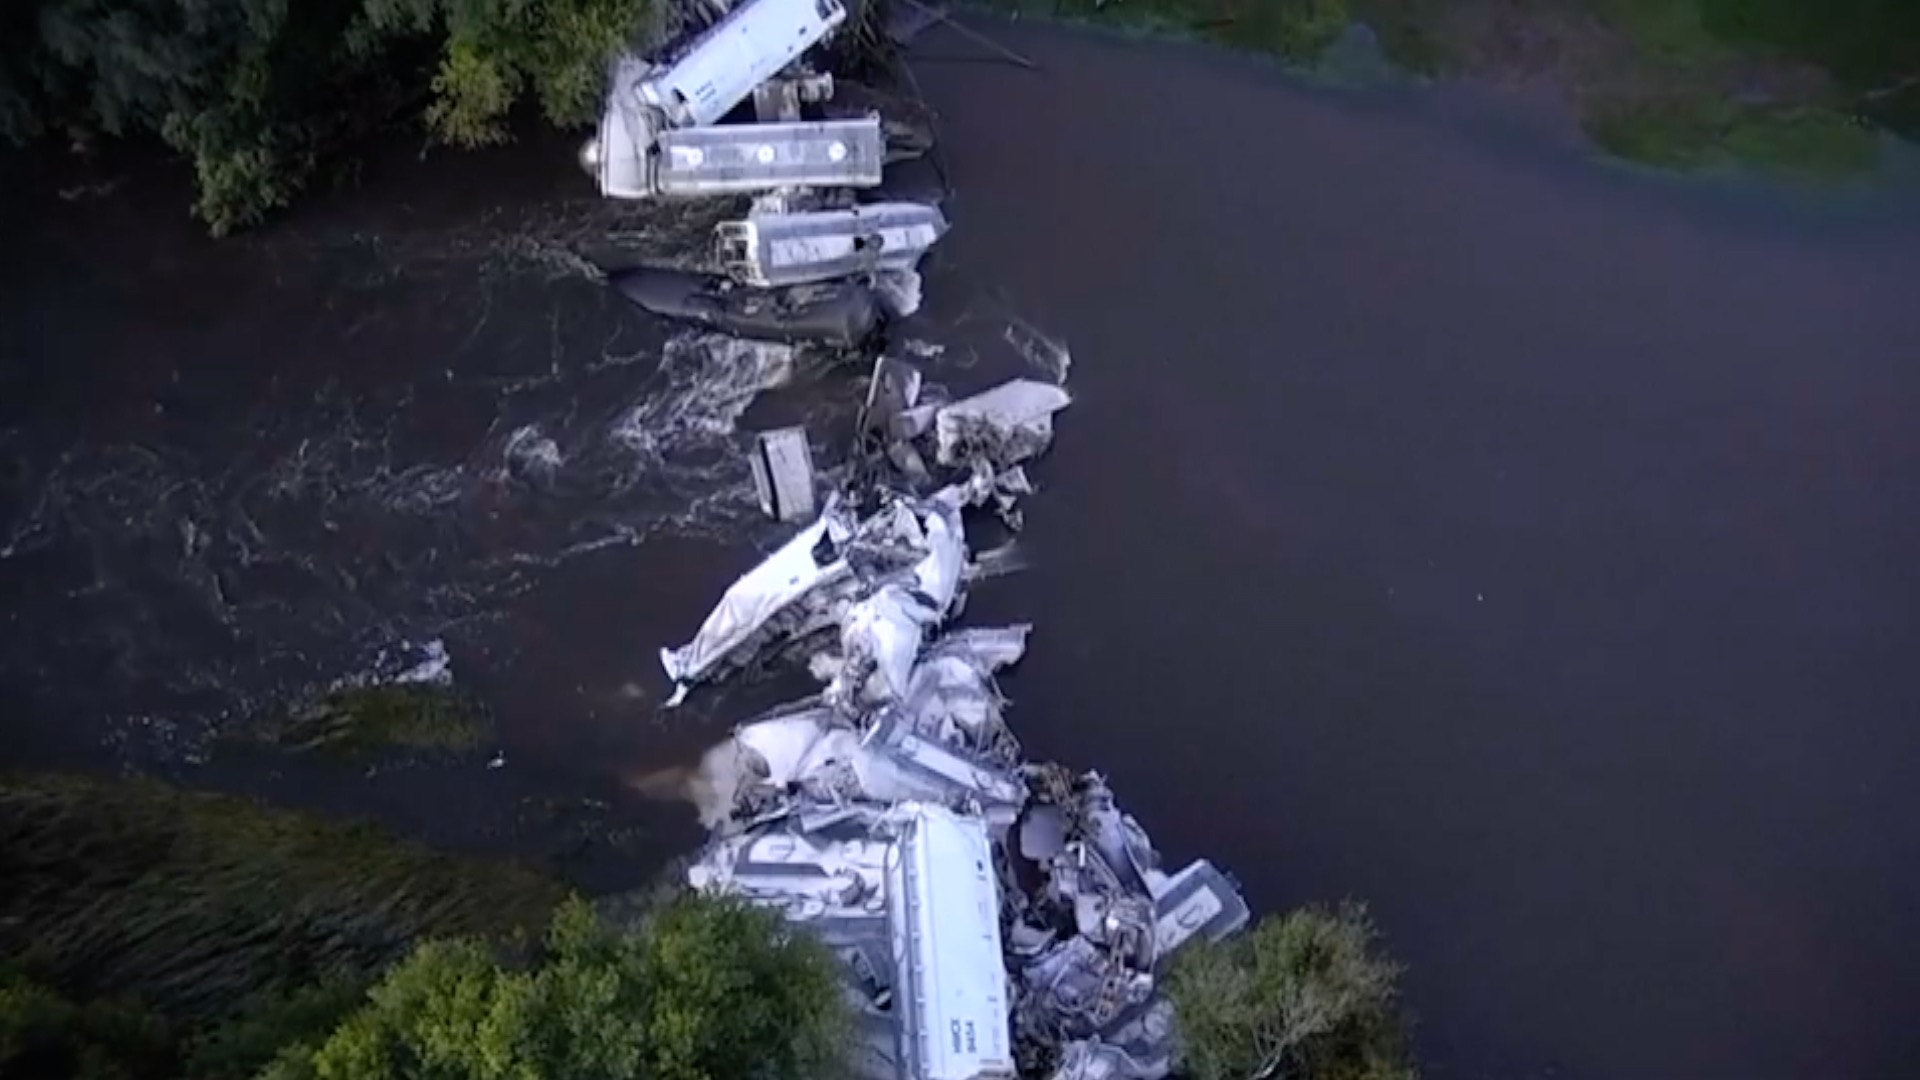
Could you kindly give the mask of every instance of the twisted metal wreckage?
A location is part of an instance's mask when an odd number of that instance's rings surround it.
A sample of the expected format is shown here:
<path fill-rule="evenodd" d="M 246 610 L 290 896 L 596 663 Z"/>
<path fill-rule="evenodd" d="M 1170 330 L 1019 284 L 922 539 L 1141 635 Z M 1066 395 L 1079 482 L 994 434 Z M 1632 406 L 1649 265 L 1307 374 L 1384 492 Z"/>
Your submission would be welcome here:
<path fill-rule="evenodd" d="M 865 345 L 875 360 L 858 426 L 856 479 L 820 500 L 805 431 L 763 432 L 752 463 L 764 507 L 781 521 L 812 521 L 728 589 L 691 641 L 660 653 L 678 702 L 695 686 L 722 678 L 777 647 L 825 640 L 809 663 L 823 690 L 740 725 L 702 764 L 711 838 L 688 872 L 695 887 L 737 892 L 812 929 L 841 954 L 863 1027 L 861 1074 L 889 1080 L 950 1080 L 1049 1075 L 1058 1080 L 1158 1080 L 1172 1065 L 1171 1007 L 1153 989 L 1168 956 L 1197 937 L 1217 940 L 1244 927 L 1249 913 L 1232 880 L 1202 859 L 1169 874 L 1137 822 L 1119 810 L 1101 775 L 1024 761 L 994 675 L 1023 656 L 1030 626 L 950 629 L 970 581 L 989 568 L 967 545 L 967 512 L 988 510 L 1018 529 L 1018 498 L 1033 491 L 1023 468 L 1051 444 L 1054 418 L 1072 399 L 1058 383 L 1020 378 L 958 402 L 923 401 L 921 372 L 873 344 L 889 313 L 877 300 L 876 275 L 911 271 L 947 228 L 938 206 L 904 202 L 858 203 L 853 192 L 878 185 L 885 151 L 878 114 L 847 120 L 801 119 L 834 94 L 832 75 L 813 70 L 809 58 L 848 17 L 840 0 L 745 0 L 701 24 L 659 62 L 620 60 L 599 134 L 581 156 L 610 198 L 761 195 L 746 216 L 717 225 L 711 241 L 721 280 L 656 276 L 621 288 L 645 308 L 738 336 Z M 751 95 L 758 122 L 720 123 Z"/>

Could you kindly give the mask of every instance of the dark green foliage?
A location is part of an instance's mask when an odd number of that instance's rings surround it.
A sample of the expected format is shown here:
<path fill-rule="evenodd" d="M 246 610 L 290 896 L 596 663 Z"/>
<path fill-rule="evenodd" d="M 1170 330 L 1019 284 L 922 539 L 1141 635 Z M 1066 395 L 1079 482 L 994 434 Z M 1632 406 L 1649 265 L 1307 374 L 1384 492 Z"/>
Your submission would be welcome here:
<path fill-rule="evenodd" d="M 1860 89 L 1869 90 L 1905 77 L 1920 78 L 1920 5 L 1910 0 L 1698 0 L 1704 28 L 1724 40 L 1766 45 L 1819 64 Z"/>
<path fill-rule="evenodd" d="M 0 1075 L 42 1078 L 74 1077 L 78 1080 L 137 1080 L 171 1073 L 172 1045 L 166 1028 L 156 1017 L 132 1002 L 107 998 L 79 1005 L 18 969 L 0 969 Z"/>
<path fill-rule="evenodd" d="M 1827 108 L 1740 106 L 1708 100 L 1680 98 L 1595 108 L 1587 118 L 1588 131 L 1603 149 L 1629 160 L 1679 169 L 1738 163 L 1783 173 L 1820 177 L 1846 177 L 1873 168 L 1879 156 L 1875 135 L 1863 124 Z"/>
<path fill-rule="evenodd" d="M 644 26 L 650 0 L 12 0 L 0 18 L 0 131 L 18 143 L 56 131 L 84 144 L 99 135 L 155 134 L 192 160 L 200 186 L 196 211 L 217 234 L 253 223 L 297 194 L 321 157 L 432 93 L 422 115 L 436 138 L 460 145 L 479 145 L 504 139 L 507 109 L 529 95 L 555 124 L 580 124 L 594 115 L 606 59 Z M 415 59 L 438 51 L 437 65 L 416 71 Z"/>
<path fill-rule="evenodd" d="M 1376 933 L 1362 906 L 1349 904 L 1335 911 L 1311 908 L 1264 920 L 1247 933 L 1218 944 L 1196 944 L 1177 955 L 1164 987 L 1175 1009 L 1180 1049 L 1180 1071 L 1194 1080 L 1238 1080 L 1269 1075 L 1302 1080 L 1412 1080 L 1415 1073 L 1405 1053 L 1403 1031 L 1394 1000 L 1398 968 L 1376 951 Z"/>
<path fill-rule="evenodd" d="M 241 733 L 239 737 L 295 752 L 323 754 L 345 760 L 357 761 L 397 751 L 466 753 L 480 748 L 493 731 L 486 712 L 479 702 L 453 688 L 427 684 L 381 684 L 335 690 Z"/>
<path fill-rule="evenodd" d="M 231 1014 L 247 1002 L 291 991 L 330 975 L 370 976 L 401 957 L 415 939 L 431 935 L 502 934 L 543 924 L 564 890 L 527 871 L 433 854 L 371 826 L 332 824 L 225 796 L 184 793 L 157 783 L 17 775 L 0 782 L 0 955 L 31 954 L 54 984 L 80 999 L 107 992 L 132 995 L 181 1028 Z"/>
<path fill-rule="evenodd" d="M 542 957 L 531 965 L 506 962 L 479 940 L 435 941 L 422 945 L 372 989 L 367 1006 L 350 1016 L 323 1042 L 284 1051 L 266 1075 L 277 1080 L 381 1080 L 403 1077 L 485 1080 L 547 1077 L 670 1080 L 807 1080 L 835 1075 L 848 1022 L 833 958 L 819 942 L 790 930 L 777 914 L 734 900 L 683 894 L 654 911 L 635 934 L 613 930 L 583 902 L 569 902 L 556 913 Z"/>
<path fill-rule="evenodd" d="M 1725 40 L 1776 50 L 1829 69 L 1852 96 L 1860 112 L 1889 128 L 1910 136 L 1920 135 L 1920 4 L 1912 0 L 1700 0 L 1704 27 Z"/>
<path fill-rule="evenodd" d="M 245 1005 L 241 1011 L 204 1029 L 187 1047 L 183 1080 L 251 1080 L 282 1055 L 309 1052 L 366 1001 L 367 980 L 362 977 L 336 974 L 294 991 L 265 995 Z"/>
<path fill-rule="evenodd" d="M 1244 47 L 1269 52 L 1286 60 L 1307 61 L 1316 59 L 1353 19 L 1346 0 L 1290 0 L 1285 3 L 1268 1 L 1242 4 L 1228 10 L 1228 18 L 1221 31 L 1228 42 Z"/>

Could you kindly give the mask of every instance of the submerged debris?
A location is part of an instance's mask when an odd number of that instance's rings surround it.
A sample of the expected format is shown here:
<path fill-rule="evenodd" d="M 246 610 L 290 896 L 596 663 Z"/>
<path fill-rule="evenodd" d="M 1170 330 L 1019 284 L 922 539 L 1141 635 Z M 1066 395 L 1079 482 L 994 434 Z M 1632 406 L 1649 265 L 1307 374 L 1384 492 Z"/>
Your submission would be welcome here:
<path fill-rule="evenodd" d="M 646 311 L 745 339 L 793 343 L 812 342 L 851 350 L 871 340 L 882 322 L 880 302 L 872 287 L 857 281 L 837 281 L 766 290 L 737 286 L 725 279 L 648 269 L 633 269 L 609 277 L 616 289 Z"/>
<path fill-rule="evenodd" d="M 346 760 L 357 761 L 397 753 L 472 753 L 492 738 L 492 725 L 484 708 L 471 696 L 451 686 L 435 682 L 417 681 L 343 687 L 294 707 L 249 733 L 252 739 L 294 753 L 314 753 Z"/>
<path fill-rule="evenodd" d="M 491 718 L 484 706 L 473 696 L 455 686 L 446 644 L 437 639 L 416 645 L 407 643 L 382 652 L 369 670 L 341 681 L 235 733 L 230 738 L 294 753 L 313 754 L 359 763 L 396 754 L 465 755 L 480 749 L 494 736 Z"/>

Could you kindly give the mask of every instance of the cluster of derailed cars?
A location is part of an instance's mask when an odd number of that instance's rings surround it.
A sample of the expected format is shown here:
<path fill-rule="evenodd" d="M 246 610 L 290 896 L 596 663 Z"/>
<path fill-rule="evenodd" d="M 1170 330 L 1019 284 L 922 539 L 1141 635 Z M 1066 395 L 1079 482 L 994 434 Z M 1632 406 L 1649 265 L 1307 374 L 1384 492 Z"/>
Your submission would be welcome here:
<path fill-rule="evenodd" d="M 660 652 L 677 704 L 691 691 L 772 657 L 802 653 L 821 690 L 744 723 L 704 758 L 697 780 L 710 840 L 688 867 L 690 884 L 772 906 L 828 943 L 844 960 L 847 990 L 860 1018 L 858 1074 L 884 1080 L 1052 1077 L 1056 1080 L 1155 1080 L 1170 1073 L 1175 1042 L 1171 1005 L 1155 992 L 1155 976 L 1184 944 L 1235 934 L 1250 917 L 1234 881 L 1203 859 L 1169 872 L 1137 822 L 1119 809 L 1102 776 L 1025 760 L 995 676 L 1024 655 L 1031 626 L 954 627 L 970 583 L 993 572 L 993 553 L 969 547 L 968 522 L 986 516 L 1018 529 L 1019 500 L 1033 491 L 1025 468 L 1052 443 L 1054 418 L 1072 402 L 1063 380 L 1017 379 L 953 402 L 922 394 L 923 372 L 887 351 L 887 274 L 910 273 L 948 227 L 937 204 L 859 199 L 880 184 L 890 149 L 879 114 L 809 120 L 835 95 L 834 78 L 814 60 L 849 20 L 841 0 L 700 0 L 676 46 L 617 62 L 600 131 L 580 155 L 607 197 L 626 199 L 750 198 L 746 213 L 713 226 L 709 256 L 718 274 L 639 270 L 615 282 L 642 307 L 725 335 L 838 346 L 872 362 L 848 481 L 823 486 L 801 428 L 759 433 L 751 464 L 764 509 L 797 531 L 728 590 L 688 642 Z M 728 122 L 751 98 L 753 121 Z"/>

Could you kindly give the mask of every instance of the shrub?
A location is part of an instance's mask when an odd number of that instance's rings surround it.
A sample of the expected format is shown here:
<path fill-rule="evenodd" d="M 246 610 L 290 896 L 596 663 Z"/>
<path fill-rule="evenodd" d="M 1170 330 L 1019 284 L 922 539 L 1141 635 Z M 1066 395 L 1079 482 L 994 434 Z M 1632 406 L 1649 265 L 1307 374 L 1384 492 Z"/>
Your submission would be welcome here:
<path fill-rule="evenodd" d="M 1334 911 L 1312 908 L 1264 920 L 1247 933 L 1218 944 L 1197 943 L 1176 956 L 1164 986 L 1176 1012 L 1180 1070 L 1195 1080 L 1236 1080 L 1272 1076 L 1314 1080 L 1411 1080 L 1414 1074 L 1405 1052 L 1402 1026 L 1395 1010 L 1397 967 L 1376 952 L 1376 933 L 1362 906 L 1349 904 Z"/>
<path fill-rule="evenodd" d="M 652 1080 L 805 1080 L 835 1075 L 849 1027 L 835 960 L 821 943 L 787 926 L 777 914 L 731 899 L 683 894 L 651 913 L 636 933 L 621 933 L 602 922 L 583 901 L 569 902 L 557 912 L 542 956 L 532 965 L 515 964 L 475 938 L 423 943 L 372 990 L 368 1003 L 315 1046 L 290 1046 L 264 1075 L 275 1080 L 378 1080 L 409 1075 L 474 1080 L 544 1077 L 648 1078 Z"/>
<path fill-rule="evenodd" d="M 21 971 L 0 968 L 0 1075 L 46 1077 L 74 1076 L 94 1080 L 137 1080 L 166 1071 L 171 1059 L 171 1046 L 165 1027 L 154 1016 L 133 1002 L 110 998 L 79 1005 Z"/>
<path fill-rule="evenodd" d="M 194 211 L 217 234 L 253 224 L 297 195 L 322 156 L 389 119 L 421 90 L 432 90 L 422 116 L 435 138 L 464 147 L 502 141 L 509 108 L 530 92 L 552 123 L 574 126 L 594 118 L 607 59 L 650 20 L 653 0 L 245 0 L 216 4 L 153 0 L 17 0 L 0 13 L 0 133 L 18 144 L 51 132 L 77 138 L 153 133 L 192 161 L 199 187 Z M 439 50 L 436 73 L 394 77 L 414 52 Z"/>

